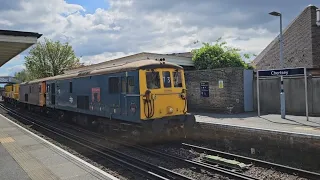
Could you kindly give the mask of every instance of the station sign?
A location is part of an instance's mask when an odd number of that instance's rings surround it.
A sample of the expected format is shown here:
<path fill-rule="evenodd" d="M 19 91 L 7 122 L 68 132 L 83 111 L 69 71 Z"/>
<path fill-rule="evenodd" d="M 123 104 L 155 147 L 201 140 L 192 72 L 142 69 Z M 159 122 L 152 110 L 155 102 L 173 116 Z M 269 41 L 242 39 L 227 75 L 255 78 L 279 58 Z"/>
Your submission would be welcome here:
<path fill-rule="evenodd" d="M 261 76 L 285 76 L 300 75 L 304 75 L 304 68 L 293 68 L 291 69 L 284 69 L 268 70 L 264 70 L 258 71 L 258 75 Z"/>
<path fill-rule="evenodd" d="M 203 82 L 200 82 L 200 93 L 201 97 L 209 97 L 209 82 L 205 81 L 201 81 Z"/>

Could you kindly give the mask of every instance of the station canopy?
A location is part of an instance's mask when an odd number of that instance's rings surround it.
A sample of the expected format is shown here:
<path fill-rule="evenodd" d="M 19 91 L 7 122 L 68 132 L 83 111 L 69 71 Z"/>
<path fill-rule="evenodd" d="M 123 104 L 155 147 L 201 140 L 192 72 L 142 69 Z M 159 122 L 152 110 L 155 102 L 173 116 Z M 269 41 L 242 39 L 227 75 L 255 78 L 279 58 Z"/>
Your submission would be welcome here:
<path fill-rule="evenodd" d="M 37 39 L 41 37 L 43 35 L 33 32 L 14 31 L 8 30 L 0 30 L 0 67 L 19 54 L 37 42 Z"/>

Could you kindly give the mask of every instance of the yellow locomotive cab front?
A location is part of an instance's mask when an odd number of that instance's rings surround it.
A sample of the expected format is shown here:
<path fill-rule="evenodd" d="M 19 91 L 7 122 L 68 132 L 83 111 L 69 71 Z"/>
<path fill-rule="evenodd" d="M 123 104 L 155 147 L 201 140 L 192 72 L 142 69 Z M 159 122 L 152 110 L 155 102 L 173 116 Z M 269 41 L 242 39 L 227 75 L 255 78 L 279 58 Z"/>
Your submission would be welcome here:
<path fill-rule="evenodd" d="M 141 98 L 141 120 L 152 119 L 157 119 L 170 116 L 184 115 L 187 111 L 186 94 L 186 90 L 184 78 L 184 74 L 182 69 L 166 68 L 157 68 L 159 69 L 145 70 L 140 70 L 140 92 L 142 93 Z"/>
<path fill-rule="evenodd" d="M 139 69 L 140 91 L 140 115 L 142 122 L 143 126 L 147 126 L 147 129 L 151 129 L 154 134 L 161 133 L 165 131 L 170 134 L 174 134 L 182 132 L 191 132 L 195 124 L 195 117 L 192 115 L 187 113 L 187 107 L 186 86 L 185 81 L 184 72 L 182 68 L 169 67 L 159 67 L 151 69 Z"/>

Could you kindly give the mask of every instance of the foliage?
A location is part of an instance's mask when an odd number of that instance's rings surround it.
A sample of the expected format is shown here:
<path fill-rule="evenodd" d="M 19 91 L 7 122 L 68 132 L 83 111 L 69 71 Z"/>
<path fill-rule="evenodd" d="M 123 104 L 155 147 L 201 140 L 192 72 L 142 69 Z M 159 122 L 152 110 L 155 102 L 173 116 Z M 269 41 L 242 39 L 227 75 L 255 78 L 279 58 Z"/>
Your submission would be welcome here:
<path fill-rule="evenodd" d="M 29 80 L 59 75 L 64 73 L 64 71 L 75 68 L 81 66 L 79 58 L 76 57 L 71 45 L 67 43 L 63 44 L 58 41 L 54 42 L 45 38 L 45 42 L 39 42 L 30 50 L 29 55 L 25 57 L 25 61 L 26 71 L 22 72 L 16 75 L 21 76 L 27 72 L 25 77 Z"/>
<path fill-rule="evenodd" d="M 241 50 L 237 48 L 229 47 L 226 42 L 220 42 L 221 38 L 219 38 L 216 42 L 215 44 L 211 45 L 208 43 L 203 43 L 203 47 L 200 48 L 192 51 L 193 57 L 192 59 L 197 70 L 198 69 L 213 69 L 217 68 L 234 67 L 243 67 L 247 69 L 253 69 L 253 68 L 250 64 L 243 61 L 240 52 Z M 244 58 L 246 59 L 250 59 L 251 55 L 249 54 L 244 54 Z"/>
<path fill-rule="evenodd" d="M 26 71 L 28 70 L 23 69 L 22 71 L 18 72 L 15 73 L 14 76 L 16 79 L 22 82 L 28 81 L 33 78 L 30 78 L 30 74 Z"/>

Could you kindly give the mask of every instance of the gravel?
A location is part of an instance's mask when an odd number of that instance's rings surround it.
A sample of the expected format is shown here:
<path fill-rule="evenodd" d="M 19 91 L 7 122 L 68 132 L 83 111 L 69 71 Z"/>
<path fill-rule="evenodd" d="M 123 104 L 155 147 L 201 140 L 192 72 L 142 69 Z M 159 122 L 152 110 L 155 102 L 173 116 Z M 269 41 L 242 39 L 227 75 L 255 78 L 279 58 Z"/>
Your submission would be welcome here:
<path fill-rule="evenodd" d="M 216 174 L 196 169 L 187 164 L 179 162 L 173 161 L 175 160 L 160 157 L 126 147 L 120 146 L 117 144 L 106 141 L 87 135 L 86 138 L 93 142 L 98 143 L 112 149 L 116 149 L 121 152 L 128 155 L 135 157 L 138 159 L 148 162 L 157 166 L 160 166 L 192 178 L 201 180 L 212 179 L 217 179 L 228 180 L 229 178 Z M 141 179 L 141 175 L 127 175 L 129 171 L 125 168 L 120 167 L 114 164 L 103 161 L 99 161 L 100 158 L 93 154 L 85 148 L 72 145 L 68 142 L 67 146 L 63 146 L 64 142 L 60 143 L 56 141 L 62 141 L 58 139 L 52 139 L 48 137 L 54 137 L 54 134 L 46 133 L 45 135 L 33 129 L 30 129 L 37 134 L 41 134 L 41 136 L 45 138 L 66 150 L 94 165 L 117 177 L 121 179 Z M 65 127 L 60 124 L 53 123 L 47 120 L 47 124 L 54 126 L 59 126 L 59 129 L 65 130 L 73 134 L 83 136 L 83 132 L 80 132 L 76 130 Z M 30 113 L 24 112 L 26 114 L 30 114 L 34 117 L 37 116 Z"/>
<path fill-rule="evenodd" d="M 126 147 L 107 141 L 88 136 L 85 137 L 88 138 L 92 141 L 103 145 L 110 148 L 118 150 L 125 154 L 132 156 L 155 165 L 160 166 L 192 178 L 201 180 L 212 179 L 219 179 L 228 180 L 229 178 L 221 176 L 221 175 L 204 170 L 193 167 L 188 164 L 179 162 L 171 159 L 165 158 L 161 156 L 157 156 L 153 155 Z M 120 179 L 141 179 L 141 175 L 128 171 L 128 169 L 106 160 L 102 160 L 91 152 L 86 149 L 80 147 L 70 146 L 70 143 L 66 146 L 54 139 L 52 139 L 45 135 L 21 123 L 10 116 L 8 117 L 38 135 L 46 139 L 60 147 L 77 156 L 91 164 L 107 172 Z M 176 156 L 191 160 L 201 161 L 201 157 L 205 155 L 204 153 L 199 153 L 190 149 L 184 147 L 178 144 L 176 145 L 172 144 L 168 145 L 164 144 L 152 147 L 152 149 Z M 305 180 L 299 177 L 276 171 L 259 167 L 252 166 L 249 170 L 245 171 L 244 174 L 261 179 L 269 180 L 274 179 L 294 179 Z M 67 130 L 74 134 L 83 135 L 83 133 L 69 128 L 64 127 L 60 125 L 59 128 Z M 214 145 L 208 144 L 196 144 L 203 147 L 214 148 Z M 9 116 L 1 108 L 0 113 Z M 77 151 L 73 150 L 76 149 Z"/>
<path fill-rule="evenodd" d="M 165 158 L 161 156 L 150 155 L 146 153 L 141 152 L 132 150 L 133 149 L 122 149 L 123 152 L 128 155 L 142 159 L 145 161 L 158 166 L 161 166 L 168 169 L 192 178 L 202 180 L 209 179 L 213 179 L 212 174 L 208 174 L 204 171 L 197 172 L 197 170 L 195 170 L 188 164 L 175 161 L 171 159 Z M 227 179 L 229 178 L 223 177 L 224 176 L 214 174 L 213 176 L 217 179 Z"/>
<path fill-rule="evenodd" d="M 301 178 L 296 176 L 281 172 L 273 170 L 274 169 L 268 169 L 260 167 L 251 166 L 248 170 L 244 171 L 243 174 L 253 177 L 265 180 L 294 180 L 298 179 L 301 180 L 306 180 L 305 178 Z M 170 147 L 169 147 L 165 145 L 161 145 L 153 148 L 153 149 L 177 156 L 191 160 L 195 160 L 198 161 L 202 159 L 200 158 L 204 156 L 207 154 L 197 152 L 192 149 L 186 148 L 182 146 L 177 144 L 178 145 L 170 145 Z M 203 144 L 200 146 L 210 148 L 210 146 L 206 144 L 207 145 Z"/>
<path fill-rule="evenodd" d="M 17 120 L 11 117 L 7 114 L 1 108 L 0 113 L 5 114 L 11 119 L 23 126 L 28 128 L 29 130 L 55 144 L 60 147 L 84 160 L 116 177 L 120 179 L 141 179 L 141 175 L 130 173 L 127 168 L 124 168 L 115 164 L 111 162 L 106 162 L 83 147 L 79 147 L 79 145 L 74 145 L 68 141 L 69 142 L 60 142 L 65 141 L 58 138 L 49 138 L 52 137 L 56 137 L 54 134 L 46 132 L 40 132 L 35 129 L 33 129 Z M 209 173 L 208 172 L 196 169 L 185 164 L 182 164 L 169 159 L 165 159 L 158 156 L 150 155 L 146 153 L 126 147 L 120 146 L 117 144 L 102 140 L 94 137 L 86 136 L 91 142 L 98 143 L 112 149 L 116 149 L 120 151 L 125 154 L 135 157 L 138 159 L 148 162 L 157 166 L 161 166 L 168 169 L 192 178 L 201 180 L 212 179 L 217 179 L 228 180 L 229 178 L 224 177 L 220 175 Z M 66 130 L 71 133 L 77 135 L 83 136 L 84 134 L 76 130 L 65 127 L 60 124 L 52 123 L 54 122 L 47 121 L 47 124 L 58 127 L 62 130 Z M 34 117 L 37 116 L 30 113 L 24 112 L 26 114 L 30 114 Z M 63 145 L 67 143 L 67 146 Z"/>

